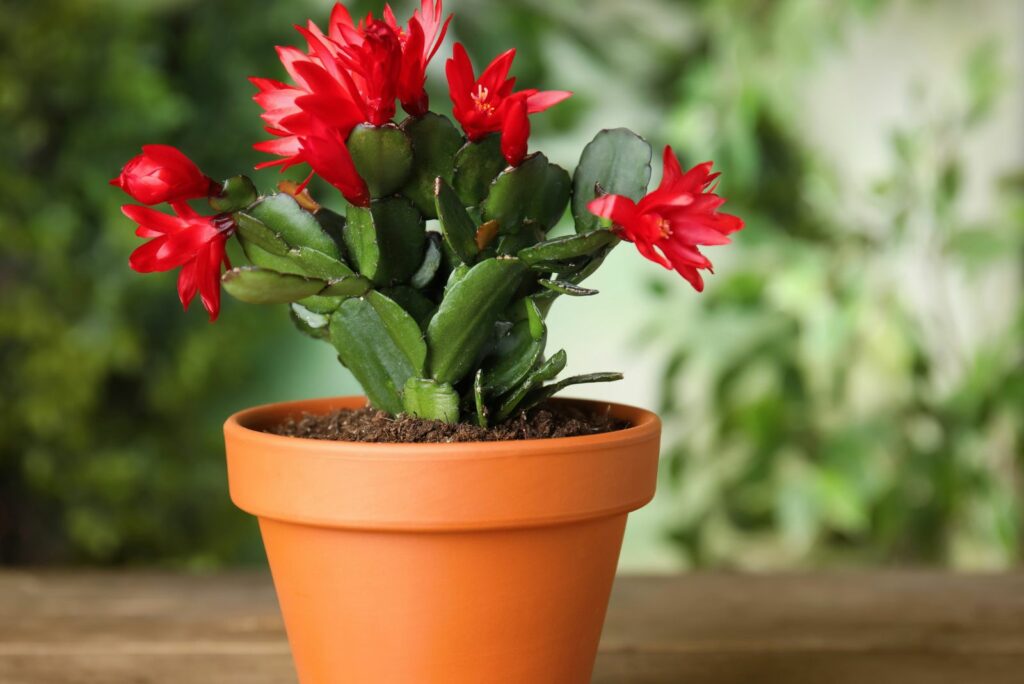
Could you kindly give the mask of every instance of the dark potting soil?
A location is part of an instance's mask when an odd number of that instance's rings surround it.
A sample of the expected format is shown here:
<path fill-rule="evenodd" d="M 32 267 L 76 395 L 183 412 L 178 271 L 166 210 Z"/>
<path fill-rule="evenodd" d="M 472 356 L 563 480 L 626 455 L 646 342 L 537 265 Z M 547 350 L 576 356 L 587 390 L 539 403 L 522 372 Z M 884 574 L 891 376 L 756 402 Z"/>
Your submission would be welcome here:
<path fill-rule="evenodd" d="M 616 419 L 605 413 L 595 413 L 570 405 L 545 404 L 519 414 L 501 424 L 486 428 L 463 423 L 451 424 L 404 415 L 393 417 L 375 408 L 345 409 L 319 415 L 306 413 L 299 418 L 293 418 L 267 431 L 278 435 L 326 440 L 387 443 L 441 443 L 541 439 L 588 435 L 609 432 L 629 427 L 627 422 Z"/>

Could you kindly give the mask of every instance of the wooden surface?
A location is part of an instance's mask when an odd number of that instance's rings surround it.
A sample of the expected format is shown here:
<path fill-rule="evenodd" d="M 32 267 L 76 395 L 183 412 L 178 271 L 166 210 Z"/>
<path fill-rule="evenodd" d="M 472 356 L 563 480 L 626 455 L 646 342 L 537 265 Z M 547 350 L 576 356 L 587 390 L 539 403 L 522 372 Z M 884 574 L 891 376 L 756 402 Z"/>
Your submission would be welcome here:
<path fill-rule="evenodd" d="M 613 595 L 594 680 L 598 684 L 802 683 L 1001 684 L 1024 683 L 1024 576 L 962 576 L 904 572 L 900 573 L 793 576 L 690 575 L 672 578 L 619 578 Z M 145 573 L 6 572 L 0 572 L 0 681 L 4 684 L 193 684 L 295 684 L 270 579 L 257 573 L 198 576 Z"/>

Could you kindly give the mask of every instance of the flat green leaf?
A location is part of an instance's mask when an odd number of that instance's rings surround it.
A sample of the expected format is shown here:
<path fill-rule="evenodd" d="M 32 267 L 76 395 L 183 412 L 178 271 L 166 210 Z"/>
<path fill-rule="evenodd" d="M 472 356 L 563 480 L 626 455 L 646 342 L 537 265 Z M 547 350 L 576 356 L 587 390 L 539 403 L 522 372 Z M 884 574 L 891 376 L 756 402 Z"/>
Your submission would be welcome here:
<path fill-rule="evenodd" d="M 326 339 L 330 336 L 328 327 L 329 321 L 328 316 L 314 312 L 298 303 L 292 303 L 291 308 L 291 317 L 294 324 L 301 332 L 315 339 Z"/>
<path fill-rule="evenodd" d="M 512 389 L 524 379 L 536 365 L 543 353 L 546 341 L 546 335 L 544 330 L 539 338 L 533 338 L 529 320 L 522 320 L 515 324 L 508 333 L 500 338 L 482 367 L 484 391 L 489 395 L 496 396 L 504 394 Z"/>
<path fill-rule="evenodd" d="M 321 227 L 340 248 L 344 246 L 343 231 L 346 220 L 344 216 L 333 211 L 325 207 L 322 207 L 313 215 Z M 345 255 L 340 255 L 344 259 Z"/>
<path fill-rule="evenodd" d="M 427 324 L 437 309 L 436 304 L 424 295 L 417 288 L 406 286 L 398 286 L 382 290 L 383 294 L 397 303 L 416 320 L 421 329 L 425 329 Z"/>
<path fill-rule="evenodd" d="M 465 142 L 464 138 L 447 117 L 429 112 L 420 117 L 411 117 L 401 124 L 401 128 L 411 140 L 413 155 L 413 164 L 411 173 L 401 191 L 425 217 L 429 219 L 437 217 L 434 200 L 434 180 L 439 177 L 451 184 L 454 171 L 454 158 Z"/>
<path fill-rule="evenodd" d="M 547 229 L 554 225 L 562 215 L 569 200 L 571 183 L 568 173 L 556 165 L 550 164 L 543 154 L 535 153 L 526 158 L 518 167 L 506 169 L 494 180 L 482 205 L 482 214 L 485 221 L 496 220 L 501 234 L 511 234 L 520 231 L 526 221 L 532 221 Z"/>
<path fill-rule="evenodd" d="M 267 251 L 254 242 L 242 238 L 241 242 L 243 251 L 252 265 L 281 273 L 300 275 L 326 280 L 353 274 L 352 270 L 338 259 L 313 249 L 305 247 L 292 248 L 279 255 Z"/>
<path fill-rule="evenodd" d="M 543 287 L 556 293 L 571 296 L 591 296 L 600 293 L 596 290 L 580 287 L 570 282 L 556 280 L 540 279 L 537 282 Z"/>
<path fill-rule="evenodd" d="M 287 256 L 288 250 L 286 244 L 283 252 L 279 254 L 269 252 L 255 242 L 242 238 L 240 242 L 244 253 L 251 265 L 273 271 L 298 275 L 308 275 L 300 264 Z"/>
<path fill-rule="evenodd" d="M 341 255 L 337 244 L 321 226 L 314 215 L 302 208 L 291 195 L 284 192 L 266 196 L 250 206 L 247 210 L 236 215 L 243 222 L 248 218 L 258 221 L 287 244 L 288 248 L 305 247 L 317 250 L 339 260 Z M 258 242 L 259 246 L 269 251 L 276 253 L 272 246 Z M 239 230 L 245 238 L 246 233 L 240 221 Z"/>
<path fill-rule="evenodd" d="M 519 258 L 529 265 L 547 264 L 573 260 L 582 257 L 588 257 L 595 254 L 608 245 L 619 239 L 609 230 L 595 230 L 585 233 L 560 237 L 545 241 L 518 251 Z"/>
<path fill-rule="evenodd" d="M 620 381 L 624 374 L 616 372 L 603 372 L 569 377 L 557 382 L 531 391 L 527 395 L 519 405 L 520 410 L 527 410 L 552 397 L 563 389 L 572 385 Z"/>
<path fill-rule="evenodd" d="M 483 382 L 482 379 L 483 373 L 482 369 L 478 369 L 474 379 L 474 401 L 476 412 L 477 422 L 480 427 L 487 428 L 488 426 L 487 409 L 484 400 Z"/>
<path fill-rule="evenodd" d="M 572 263 L 571 268 L 565 268 L 566 264 L 557 265 L 551 270 L 561 270 L 557 281 L 562 285 L 576 286 L 590 276 L 602 265 L 607 255 L 619 242 L 614 242 L 600 250 L 597 254 L 587 259 L 581 264 Z M 550 287 L 533 296 L 543 311 L 547 310 L 556 298 L 563 293 L 557 289 Z M 588 290 L 592 293 L 597 291 Z"/>
<path fill-rule="evenodd" d="M 258 192 L 252 181 L 247 176 L 239 175 L 225 180 L 221 185 L 220 193 L 209 198 L 209 204 L 217 213 L 229 213 L 239 211 L 244 209 L 257 200 Z"/>
<path fill-rule="evenodd" d="M 437 312 L 428 326 L 427 339 L 430 352 L 430 370 L 433 378 L 441 382 L 455 383 L 467 373 L 486 344 L 498 316 L 508 305 L 519 284 L 525 269 L 518 259 L 500 259 L 494 258 L 480 262 L 471 268 L 448 289 Z"/>
<path fill-rule="evenodd" d="M 342 297 L 361 296 L 371 289 L 372 283 L 362 275 L 353 274 L 330 280 L 327 284 L 327 287 L 319 294 L 329 297 Z"/>
<path fill-rule="evenodd" d="M 409 379 L 421 375 L 426 354 L 426 348 L 419 328 L 414 321 L 401 307 L 378 292 L 371 292 L 365 297 L 346 299 L 332 315 L 330 321 L 330 337 L 343 364 L 352 372 L 363 388 L 373 405 L 391 414 L 398 414 L 403 410 L 402 391 Z"/>
<path fill-rule="evenodd" d="M 427 241 L 423 216 L 405 198 L 394 197 L 373 201 L 369 208 L 350 206 L 344 231 L 345 243 L 353 263 L 357 270 L 378 285 L 386 285 L 409 281 L 423 262 Z"/>
<path fill-rule="evenodd" d="M 513 234 L 499 235 L 495 252 L 500 255 L 515 256 L 521 251 L 535 245 L 544 240 L 546 229 L 533 221 L 526 221 L 518 232 Z"/>
<path fill-rule="evenodd" d="M 544 335 L 546 330 L 543 319 L 543 315 L 536 301 L 530 297 L 524 299 L 528 324 L 531 335 L 534 340 L 540 340 Z"/>
<path fill-rule="evenodd" d="M 465 277 L 469 272 L 470 266 L 460 262 L 450 273 L 444 289 L 444 297 L 447 297 L 453 287 Z"/>
<path fill-rule="evenodd" d="M 378 127 L 367 124 L 360 124 L 354 128 L 348 138 L 347 145 L 356 169 L 365 182 L 372 198 L 379 198 L 390 195 L 398 191 L 406 181 L 412 169 L 413 155 L 412 145 L 407 135 L 395 126 L 390 124 Z"/>
<path fill-rule="evenodd" d="M 299 300 L 295 302 L 311 312 L 325 315 L 333 313 L 340 305 L 345 297 L 314 295 Z"/>
<path fill-rule="evenodd" d="M 428 286 L 433 280 L 438 271 L 442 261 L 442 251 L 439 244 L 440 236 L 434 232 L 427 233 L 428 241 L 427 249 L 422 263 L 417 271 L 413 275 L 410 280 L 410 285 L 415 288 L 422 289 Z"/>
<path fill-rule="evenodd" d="M 405 412 L 420 418 L 441 421 L 447 423 L 457 423 L 460 415 L 459 406 L 459 396 L 449 383 L 438 383 L 432 380 L 417 378 L 410 378 L 405 385 L 403 395 L 403 404 Z"/>
<path fill-rule="evenodd" d="M 622 195 L 637 201 L 645 194 L 651 174 L 652 151 L 650 145 L 642 138 L 624 127 L 602 131 L 585 147 L 574 175 L 573 182 L 572 211 L 578 234 L 599 228 L 599 219 L 587 209 L 587 204 L 595 198 L 598 184 L 605 193 Z"/>
<path fill-rule="evenodd" d="M 336 258 L 312 248 L 306 247 L 297 247 L 288 251 L 287 258 L 294 262 L 301 270 L 304 275 L 325 279 L 335 279 L 353 275 L 353 271 L 346 265 Z"/>
<path fill-rule="evenodd" d="M 383 322 L 391 337 L 409 360 L 418 375 L 424 374 L 427 352 L 426 344 L 421 329 L 412 316 L 397 303 L 379 292 L 371 291 L 364 297 L 373 307 Z"/>
<path fill-rule="evenodd" d="M 435 186 L 435 197 L 436 213 L 440 221 L 443 235 L 446 242 L 453 252 L 463 263 L 473 264 L 479 251 L 476 242 L 477 225 L 466 211 L 461 201 L 449 184 L 441 178 L 437 178 Z"/>
<path fill-rule="evenodd" d="M 239 211 L 234 216 L 238 234 L 243 245 L 252 244 L 269 254 L 276 255 L 284 255 L 290 247 L 276 232 L 272 230 L 261 221 Z"/>
<path fill-rule="evenodd" d="M 499 407 L 497 417 L 498 422 L 502 422 L 512 415 L 530 392 L 544 383 L 555 378 L 564 368 L 567 362 L 567 356 L 564 350 L 560 350 L 546 361 L 538 368 L 530 373 L 522 382 L 503 399 Z"/>
<path fill-rule="evenodd" d="M 281 273 L 255 267 L 241 267 L 229 270 L 222 275 L 222 282 L 225 290 L 235 298 L 247 303 L 266 304 L 293 302 L 318 293 L 328 284 L 324 280 L 306 278 L 298 275 Z"/>
<path fill-rule="evenodd" d="M 486 197 L 490 185 L 495 178 L 507 165 L 500 148 L 500 135 L 492 134 L 478 142 L 468 142 L 455 154 L 452 184 L 456 192 L 466 205 L 477 205 Z"/>

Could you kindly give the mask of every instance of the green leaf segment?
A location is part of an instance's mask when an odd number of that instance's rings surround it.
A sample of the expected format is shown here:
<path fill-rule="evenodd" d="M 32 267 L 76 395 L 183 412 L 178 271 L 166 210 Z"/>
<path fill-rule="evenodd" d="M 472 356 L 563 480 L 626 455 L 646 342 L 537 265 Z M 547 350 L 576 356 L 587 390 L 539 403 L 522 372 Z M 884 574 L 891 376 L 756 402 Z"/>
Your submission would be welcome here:
<path fill-rule="evenodd" d="M 242 177 L 229 181 L 218 209 L 232 214 L 242 248 L 251 265 L 231 269 L 223 275 L 224 290 L 245 303 L 290 304 L 292 320 L 301 332 L 335 346 L 340 361 L 360 382 L 373 405 L 392 414 L 404 413 L 449 422 L 470 421 L 484 426 L 505 420 L 573 384 L 617 380 L 618 373 L 600 373 L 557 379 L 568 362 L 564 350 L 548 354 L 546 317 L 557 297 L 597 294 L 580 283 L 595 271 L 619 239 L 584 208 L 599 191 L 638 197 L 645 192 L 650 175 L 651 146 L 625 128 L 602 132 L 586 147 L 573 177 L 537 152 L 515 167 L 506 167 L 495 136 L 468 143 L 446 117 L 431 113 L 395 125 L 356 127 L 347 144 L 373 198 L 368 207 L 349 206 L 343 216 L 326 209 L 308 210 L 286 192 L 257 197 L 251 181 Z M 548 237 L 571 204 L 575 234 Z"/>

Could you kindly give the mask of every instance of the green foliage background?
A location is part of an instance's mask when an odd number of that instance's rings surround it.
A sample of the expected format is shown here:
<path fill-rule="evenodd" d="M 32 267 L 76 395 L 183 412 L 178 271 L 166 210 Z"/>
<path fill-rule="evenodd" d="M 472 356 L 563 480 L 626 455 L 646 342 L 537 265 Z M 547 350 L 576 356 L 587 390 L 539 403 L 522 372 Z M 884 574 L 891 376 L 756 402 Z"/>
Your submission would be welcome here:
<path fill-rule="evenodd" d="M 878 234 L 843 211 L 831 169 L 797 127 L 792 93 L 821 51 L 838 48 L 850 27 L 876 22 L 886 2 L 600 0 L 564 2 L 452 0 L 456 33 L 481 64 L 506 47 L 519 47 L 516 70 L 523 84 L 563 88 L 567 77 L 599 83 L 535 122 L 536 143 L 568 166 L 597 127 L 625 124 L 685 152 L 684 162 L 713 157 L 725 172 L 731 211 L 746 217 L 749 227 L 706 295 L 698 299 L 654 274 L 646 307 L 652 321 L 638 335 L 664 364 L 659 392 L 668 430 L 661 527 L 681 565 L 758 567 L 897 562 L 1006 566 L 1020 556 L 1024 314 L 960 356 L 959 373 L 947 378 L 943 347 L 901 291 L 900 274 L 879 266 L 920 244 L 920 224 L 929 226 L 928 243 L 942 257 L 928 277 L 951 278 L 1005 268 L 1021 268 L 1021 178 L 1006 178 L 992 223 L 974 226 L 961 209 L 965 144 L 1004 92 L 998 46 L 981 46 L 963 70 L 965 101 L 893 134 L 893 169 L 869 200 L 885 215 L 886 234 Z M 261 557 L 255 525 L 229 505 L 224 478 L 220 424 L 229 411 L 263 401 L 353 390 L 342 372 L 314 387 L 302 373 L 311 348 L 291 332 L 285 313 L 240 306 L 226 298 L 221 320 L 211 327 L 199 306 L 183 315 L 174 296 L 173 275 L 138 277 L 125 264 L 137 241 L 118 209 L 123 198 L 105 183 L 144 141 L 177 144 L 213 175 L 226 177 L 259 161 L 250 144 L 263 136 L 247 75 L 280 75 L 272 45 L 297 43 L 292 24 L 326 17 L 329 3 L 176 0 L 43 0 L 5 4 L 0 41 L 0 120 L 6 144 L 0 171 L 0 562 L 156 562 L 200 567 Z M 639 121 L 613 119 L 599 95 L 602 80 L 628 82 L 642 97 Z M 447 106 L 439 69 L 433 102 Z M 267 188 L 277 179 L 267 171 L 256 178 Z M 380 7 L 358 2 L 354 14 Z"/>

